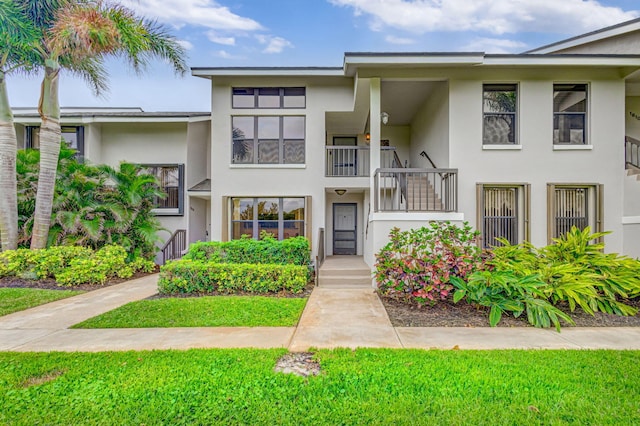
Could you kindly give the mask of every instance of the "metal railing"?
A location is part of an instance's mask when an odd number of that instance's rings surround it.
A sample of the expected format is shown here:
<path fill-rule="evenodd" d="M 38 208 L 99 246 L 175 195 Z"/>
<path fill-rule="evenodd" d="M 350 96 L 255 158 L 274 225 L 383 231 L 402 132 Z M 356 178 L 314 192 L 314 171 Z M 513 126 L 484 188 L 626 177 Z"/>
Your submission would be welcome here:
<path fill-rule="evenodd" d="M 625 166 L 632 166 L 640 169 L 640 141 L 631 137 L 627 136 L 625 138 Z"/>
<path fill-rule="evenodd" d="M 325 167 L 325 175 L 328 177 L 368 177 L 370 174 L 370 147 L 366 146 L 330 146 L 326 146 Z M 394 161 L 395 147 L 381 147 L 381 160 L 381 167 L 394 167 Z"/>
<path fill-rule="evenodd" d="M 183 255 L 186 249 L 186 230 L 182 229 L 177 229 L 172 235 L 162 248 L 161 250 L 162 254 L 162 263 L 165 264 L 169 260 L 180 259 Z"/>
<path fill-rule="evenodd" d="M 418 212 L 457 212 L 457 169 L 382 168 L 375 171 L 374 206 L 374 211 L 378 212 L 393 211 Z"/>

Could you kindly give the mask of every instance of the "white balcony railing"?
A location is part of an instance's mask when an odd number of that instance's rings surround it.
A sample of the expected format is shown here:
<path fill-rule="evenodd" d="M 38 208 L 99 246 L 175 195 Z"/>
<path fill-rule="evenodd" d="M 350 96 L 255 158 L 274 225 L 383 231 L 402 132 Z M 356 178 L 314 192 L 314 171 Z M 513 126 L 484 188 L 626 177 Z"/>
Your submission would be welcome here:
<path fill-rule="evenodd" d="M 326 146 L 326 159 L 325 164 L 326 176 L 331 177 L 368 177 L 370 174 L 370 148 L 367 146 Z M 401 167 L 394 147 L 381 147 L 381 161 L 380 168 L 386 168 Z"/>

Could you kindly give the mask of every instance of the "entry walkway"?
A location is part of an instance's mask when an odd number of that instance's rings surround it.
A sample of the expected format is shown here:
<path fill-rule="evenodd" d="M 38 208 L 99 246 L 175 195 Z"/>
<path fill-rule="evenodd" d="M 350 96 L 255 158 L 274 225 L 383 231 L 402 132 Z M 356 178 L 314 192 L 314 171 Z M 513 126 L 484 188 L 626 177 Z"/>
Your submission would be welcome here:
<path fill-rule="evenodd" d="M 415 328 L 393 327 L 382 304 L 371 288 L 328 288 L 316 287 L 313 291 L 297 327 L 177 328 L 117 329 L 68 329 L 72 325 L 132 301 L 146 298 L 156 293 L 157 274 L 0 317 L 0 351 L 93 351 L 247 347 L 264 348 L 288 348 L 293 351 L 303 351 L 311 348 L 360 347 L 414 348 L 431 349 L 640 349 L 640 327 L 618 328 L 564 328 L 560 334 L 555 331 L 525 327 L 509 328 L 449 328 L 437 327 Z"/>

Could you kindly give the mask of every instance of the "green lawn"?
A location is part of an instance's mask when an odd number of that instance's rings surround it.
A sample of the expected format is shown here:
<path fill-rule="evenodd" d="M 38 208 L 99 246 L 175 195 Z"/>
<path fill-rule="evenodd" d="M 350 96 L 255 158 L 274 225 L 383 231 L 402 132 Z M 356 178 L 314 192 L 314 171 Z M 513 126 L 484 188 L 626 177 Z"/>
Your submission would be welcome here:
<path fill-rule="evenodd" d="M 211 297 L 179 298 L 167 298 L 132 302 L 121 307 L 73 326 L 73 328 L 135 328 L 158 327 L 219 327 L 226 326 L 230 327 L 245 326 L 296 326 L 307 299 L 301 298 L 282 298 L 258 296 L 213 296 Z"/>
<path fill-rule="evenodd" d="M 640 351 L 428 351 L 379 349 L 320 351 L 317 355 L 323 371 L 320 376 L 305 378 L 273 372 L 274 363 L 285 350 L 209 350 L 97 353 L 0 353 L 0 424 L 262 424 L 321 425 L 328 424 L 527 425 L 531 424 L 620 425 L 640 424 Z"/>
<path fill-rule="evenodd" d="M 30 308 L 36 306 L 48 303 L 57 300 L 77 295 L 82 293 L 82 291 L 62 290 L 50 290 L 26 288 L 0 288 L 0 316 Z"/>

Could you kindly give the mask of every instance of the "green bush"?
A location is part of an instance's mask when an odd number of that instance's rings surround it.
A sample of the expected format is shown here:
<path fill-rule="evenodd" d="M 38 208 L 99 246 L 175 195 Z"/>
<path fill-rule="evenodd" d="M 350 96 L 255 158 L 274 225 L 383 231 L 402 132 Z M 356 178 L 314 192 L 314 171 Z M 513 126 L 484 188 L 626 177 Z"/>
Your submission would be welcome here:
<path fill-rule="evenodd" d="M 279 241 L 269 234 L 265 234 L 260 241 L 244 236 L 240 239 L 223 242 L 199 242 L 191 245 L 188 252 L 184 257 L 185 259 L 198 260 L 219 263 L 226 263 L 275 264 L 283 265 L 288 264 L 306 266 L 310 265 L 310 248 L 309 241 L 304 237 L 296 237 Z"/>
<path fill-rule="evenodd" d="M 380 293 L 413 301 L 434 303 L 439 300 L 448 298 L 452 289 L 451 280 L 454 276 L 463 278 L 481 266 L 481 250 L 477 244 L 478 234 L 465 222 L 462 228 L 448 222 L 433 222 L 427 227 L 405 231 L 395 228 L 390 232 L 390 242 L 376 254 L 375 275 Z"/>
<path fill-rule="evenodd" d="M 59 246 L 38 250 L 23 249 L 3 251 L 0 255 L 0 277 L 14 276 L 26 279 L 40 279 L 51 278 L 56 280 L 59 285 L 70 286 L 81 284 L 103 284 L 110 278 L 128 278 L 138 271 L 152 272 L 155 266 L 152 262 L 139 257 L 131 262 L 127 262 L 128 254 L 124 247 L 113 245 L 107 245 L 96 251 L 85 247 Z"/>
<path fill-rule="evenodd" d="M 232 293 L 240 291 L 256 293 L 261 293 L 287 291 L 294 293 L 301 293 L 307 282 L 307 267 L 298 265 L 290 265 L 234 263 L 216 263 L 199 260 L 184 259 L 170 262 L 162 266 L 158 283 L 159 292 L 165 294 L 188 293 L 208 293 L 216 291 L 227 293 Z"/>
<path fill-rule="evenodd" d="M 603 252 L 604 244 L 596 242 L 607 233 L 591 233 L 589 228 L 581 230 L 575 228 L 560 238 L 554 240 L 554 244 L 538 249 L 528 243 L 512 246 L 503 241 L 506 245 L 494 249 L 492 259 L 488 260 L 487 265 L 490 269 L 503 272 L 510 271 L 517 277 L 522 278 L 537 274 L 546 285 L 543 289 L 545 298 L 555 305 L 560 302 L 566 302 L 572 312 L 578 307 L 590 314 L 598 311 L 621 315 L 635 315 L 638 310 L 625 304 L 622 300 L 640 296 L 640 261 L 616 254 L 607 254 Z"/>

